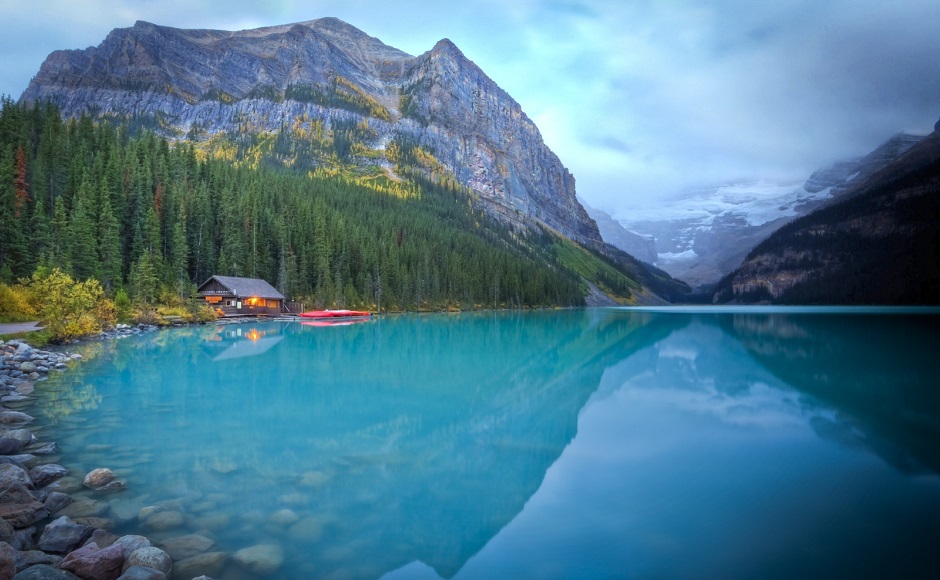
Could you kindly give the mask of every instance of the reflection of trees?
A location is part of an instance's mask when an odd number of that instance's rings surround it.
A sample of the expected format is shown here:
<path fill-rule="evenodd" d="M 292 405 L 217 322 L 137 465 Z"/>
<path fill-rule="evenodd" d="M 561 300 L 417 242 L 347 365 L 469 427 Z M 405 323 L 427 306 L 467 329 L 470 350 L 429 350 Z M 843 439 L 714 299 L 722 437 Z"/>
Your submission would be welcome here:
<path fill-rule="evenodd" d="M 109 414 L 135 418 L 133 427 L 96 434 L 131 449 L 149 449 L 158 438 L 160 455 L 178 458 L 179 466 L 157 461 L 138 466 L 129 478 L 132 487 L 160 485 L 202 493 L 226 492 L 240 511 L 275 512 L 280 498 L 289 498 L 295 510 L 322 523 L 330 541 L 298 546 L 307 561 L 317 562 L 316 576 L 355 566 L 358 555 L 368 554 L 379 563 L 375 576 L 420 559 L 450 577 L 520 511 L 576 433 L 579 412 L 597 388 L 604 371 L 688 322 L 685 317 L 651 317 L 620 312 L 560 312 L 391 317 L 342 328 L 312 328 L 294 324 L 252 325 L 259 337 L 286 336 L 276 347 L 255 356 L 211 362 L 239 338 L 211 328 L 169 331 L 117 343 L 111 357 L 115 374 L 103 378 L 109 393 L 135 393 L 108 398 Z M 349 557 L 337 558 L 337 546 L 352 547 Z M 186 437 L 163 437 L 173 431 L 186 432 Z"/>
<path fill-rule="evenodd" d="M 66 388 L 51 389 L 43 393 L 41 411 L 45 419 L 49 424 L 56 425 L 64 418 L 81 411 L 91 411 L 97 409 L 103 399 L 92 384 L 81 383 L 69 383 Z"/>
<path fill-rule="evenodd" d="M 738 314 L 726 326 L 765 367 L 795 388 L 836 407 L 845 426 L 819 425 L 818 432 L 830 434 L 846 441 L 854 428 L 863 432 L 866 445 L 897 468 L 906 471 L 926 468 L 940 474 L 940 391 L 937 387 L 940 371 L 936 316 L 900 315 L 895 316 L 855 315 L 762 315 Z"/>

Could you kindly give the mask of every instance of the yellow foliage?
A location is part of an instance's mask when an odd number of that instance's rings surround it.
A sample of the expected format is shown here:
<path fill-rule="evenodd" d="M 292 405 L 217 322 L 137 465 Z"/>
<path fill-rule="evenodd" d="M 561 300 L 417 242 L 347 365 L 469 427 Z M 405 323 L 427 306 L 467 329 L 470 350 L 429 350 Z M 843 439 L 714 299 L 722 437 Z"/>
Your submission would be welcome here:
<path fill-rule="evenodd" d="M 21 285 L 9 286 L 5 284 L 0 284 L 0 317 L 8 319 L 28 319 L 37 315 L 37 311 L 34 305 L 30 301 L 29 293 L 26 288 Z"/>
<path fill-rule="evenodd" d="M 57 269 L 47 272 L 40 269 L 27 282 L 28 292 L 31 298 L 31 302 L 37 306 L 40 319 L 56 340 L 66 340 L 98 333 L 114 324 L 117 310 L 113 302 L 105 297 L 104 291 L 98 281 L 91 279 L 81 282 L 73 281 L 71 277 Z"/>

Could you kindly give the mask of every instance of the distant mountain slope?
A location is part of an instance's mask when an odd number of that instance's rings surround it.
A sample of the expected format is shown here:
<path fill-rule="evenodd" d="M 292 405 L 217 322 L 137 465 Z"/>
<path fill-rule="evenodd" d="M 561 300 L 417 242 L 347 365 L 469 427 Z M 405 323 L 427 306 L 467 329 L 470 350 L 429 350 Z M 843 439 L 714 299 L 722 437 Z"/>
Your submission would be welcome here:
<path fill-rule="evenodd" d="M 657 262 L 657 255 L 655 241 L 652 236 L 645 236 L 629 231 L 607 213 L 602 210 L 592 207 L 581 199 L 581 204 L 596 223 L 604 241 L 646 263 L 653 264 Z"/>
<path fill-rule="evenodd" d="M 752 250 L 743 264 L 719 283 L 714 302 L 764 302 L 817 304 L 940 304 L 940 132 L 935 131 L 864 181 L 848 188 L 837 202 L 787 224 Z"/>
<path fill-rule="evenodd" d="M 924 137 L 900 133 L 893 137 L 865 156 L 836 164 L 814 172 L 804 184 L 782 184 L 762 182 L 731 184 L 691 192 L 677 200 L 663 203 L 653 208 L 626 211 L 617 215 L 618 221 L 632 231 L 653 236 L 659 253 L 655 264 L 670 274 L 695 286 L 709 286 L 737 267 L 752 248 L 788 221 L 831 203 L 849 189 L 876 173 Z"/>
<path fill-rule="evenodd" d="M 183 30 L 139 21 L 131 28 L 116 29 L 97 47 L 52 52 L 22 96 L 21 102 L 53 101 L 68 117 L 90 112 L 99 118 L 113 118 L 142 125 L 173 138 L 208 139 L 217 134 L 274 133 L 293 127 L 314 135 L 350 126 L 360 129 L 345 161 L 367 165 L 391 167 L 385 151 L 390 142 L 401 140 L 415 144 L 447 173 L 478 194 L 486 209 L 503 220 L 520 225 L 542 223 L 578 242 L 599 246 L 602 241 L 595 224 L 576 200 L 574 178 L 542 140 L 539 131 L 517 103 L 447 39 L 438 42 L 431 50 L 414 58 L 333 17 L 300 23 L 234 32 L 211 30 Z"/>

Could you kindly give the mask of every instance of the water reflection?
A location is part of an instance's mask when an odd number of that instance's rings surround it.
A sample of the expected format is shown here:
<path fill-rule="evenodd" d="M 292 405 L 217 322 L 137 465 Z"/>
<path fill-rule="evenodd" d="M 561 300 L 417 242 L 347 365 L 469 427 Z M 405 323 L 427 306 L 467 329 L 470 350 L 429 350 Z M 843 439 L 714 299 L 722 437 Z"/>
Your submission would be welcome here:
<path fill-rule="evenodd" d="M 207 534 L 227 553 L 262 541 L 278 543 L 287 553 L 282 577 L 413 575 L 485 577 L 669 575 L 764 575 L 807 535 L 832 533 L 819 517 L 792 515 L 813 512 L 800 490 L 807 480 L 823 488 L 848 481 L 886 478 L 863 458 L 873 452 L 910 473 L 915 465 L 937 471 L 939 411 L 931 380 L 938 377 L 934 320 L 824 316 L 656 314 L 608 310 L 389 317 L 334 329 L 279 323 L 179 329 L 106 344 L 97 359 L 42 386 L 42 397 L 61 402 L 77 386 L 94 385 L 97 407 L 87 416 L 95 428 L 60 424 L 55 431 L 75 474 L 108 464 L 131 488 L 113 498 L 108 514 L 120 531 L 156 533 L 137 512 L 150 504 L 182 512 L 184 526 L 156 534 L 157 539 L 192 532 Z M 915 496 L 923 514 L 940 514 L 940 485 Z M 844 549 L 828 548 L 833 560 L 805 559 L 822 569 L 859 547 L 846 540 Z M 896 515 L 908 529 L 934 531 L 914 517 Z M 751 562 L 747 568 L 734 568 L 715 553 Z M 881 498 L 903 515 L 902 500 Z M 245 576 L 230 563 L 221 575 Z M 779 576 L 802 571 L 784 565 Z M 56 411 L 40 419 L 54 424 Z"/>
<path fill-rule="evenodd" d="M 817 315 L 756 315 L 736 314 L 731 319 L 728 331 L 742 342 L 755 359 L 787 384 L 807 395 L 805 405 L 831 407 L 837 411 L 832 418 L 817 417 L 813 425 L 821 436 L 838 439 L 848 445 L 865 446 L 905 473 L 940 472 L 940 359 L 937 355 L 940 336 L 937 316 L 912 314 L 901 316 Z"/>

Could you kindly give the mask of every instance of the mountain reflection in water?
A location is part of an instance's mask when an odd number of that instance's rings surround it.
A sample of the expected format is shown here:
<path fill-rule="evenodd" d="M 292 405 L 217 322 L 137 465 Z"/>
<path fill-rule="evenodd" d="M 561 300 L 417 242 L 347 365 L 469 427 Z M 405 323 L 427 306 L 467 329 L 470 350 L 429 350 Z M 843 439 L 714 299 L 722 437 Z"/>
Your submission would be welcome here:
<path fill-rule="evenodd" d="M 185 515 L 185 524 L 156 538 L 196 532 L 210 536 L 226 553 L 267 541 L 285 549 L 282 577 L 378 577 L 749 576 L 940 571 L 927 539 L 940 536 L 940 498 L 937 376 L 935 317 L 907 316 L 655 313 L 600 309 L 552 312 L 395 316 L 332 329 L 276 323 L 178 329 L 95 346 L 95 359 L 42 385 L 39 418 L 65 451 L 63 463 L 75 474 L 110 465 L 130 486 L 111 498 L 110 516 L 121 533 L 151 532 L 136 510 L 147 505 L 171 505 Z M 67 394 L 93 387 L 98 405 L 71 408 Z M 221 575 L 245 575 L 231 560 Z"/>

